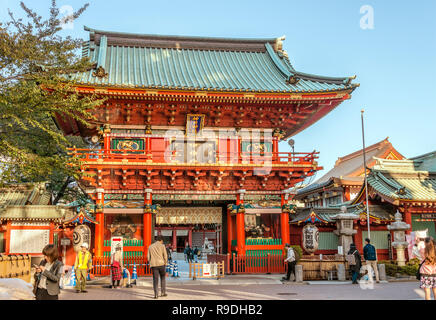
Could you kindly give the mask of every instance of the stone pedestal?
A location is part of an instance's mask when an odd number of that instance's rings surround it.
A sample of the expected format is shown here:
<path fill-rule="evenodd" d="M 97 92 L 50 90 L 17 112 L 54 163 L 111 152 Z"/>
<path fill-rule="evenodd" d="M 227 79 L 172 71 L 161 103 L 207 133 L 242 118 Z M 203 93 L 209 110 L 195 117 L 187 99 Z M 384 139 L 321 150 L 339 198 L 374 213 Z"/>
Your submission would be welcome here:
<path fill-rule="evenodd" d="M 396 246 L 397 260 L 397 265 L 400 266 L 404 266 L 406 265 L 405 252 L 404 253 L 406 246 L 404 245 L 398 245 Z"/>
<path fill-rule="evenodd" d="M 337 265 L 337 270 L 338 280 L 341 281 L 345 281 L 346 279 L 346 275 L 345 266 L 344 264 L 341 264 Z"/>
<path fill-rule="evenodd" d="M 394 242 L 392 242 L 392 246 L 396 249 L 397 253 L 397 262 L 398 266 L 406 266 L 406 261 L 405 257 L 404 250 L 408 245 L 408 243 L 405 238 L 405 231 L 410 229 L 410 225 L 402 221 L 402 216 L 398 210 L 395 216 L 395 222 L 394 222 L 387 226 L 388 230 L 393 231 L 394 235 Z"/>
<path fill-rule="evenodd" d="M 353 243 L 353 235 L 358 231 L 353 229 L 354 220 L 356 220 L 360 217 L 354 214 L 350 214 L 346 212 L 346 208 L 344 205 L 341 209 L 341 214 L 336 215 L 331 218 L 336 221 L 337 230 L 334 230 L 334 232 L 339 238 L 338 245 L 343 247 L 343 253 L 346 255 L 350 248 L 350 244 Z"/>
<path fill-rule="evenodd" d="M 381 281 L 386 281 L 386 271 L 385 266 L 384 264 L 380 264 L 378 265 L 379 279 Z"/>
<path fill-rule="evenodd" d="M 296 282 L 303 282 L 303 266 L 301 265 L 296 265 L 295 268 L 295 276 Z"/>

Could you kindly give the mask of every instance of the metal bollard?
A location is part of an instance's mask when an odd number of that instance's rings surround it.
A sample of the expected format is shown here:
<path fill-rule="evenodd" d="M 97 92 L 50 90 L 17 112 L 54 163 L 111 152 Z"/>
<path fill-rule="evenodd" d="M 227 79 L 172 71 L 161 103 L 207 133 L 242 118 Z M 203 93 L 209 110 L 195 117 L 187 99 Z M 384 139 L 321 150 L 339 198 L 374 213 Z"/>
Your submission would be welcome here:
<path fill-rule="evenodd" d="M 175 277 L 179 277 L 178 270 L 178 266 L 177 261 L 174 261 L 174 268 L 172 276 Z"/>
<path fill-rule="evenodd" d="M 74 286 L 72 287 L 76 286 L 76 278 L 74 266 L 72 266 L 71 276 L 70 281 L 70 286 Z"/>
<path fill-rule="evenodd" d="M 173 262 L 170 262 L 169 269 L 169 275 L 172 276 L 174 271 L 174 266 Z"/>

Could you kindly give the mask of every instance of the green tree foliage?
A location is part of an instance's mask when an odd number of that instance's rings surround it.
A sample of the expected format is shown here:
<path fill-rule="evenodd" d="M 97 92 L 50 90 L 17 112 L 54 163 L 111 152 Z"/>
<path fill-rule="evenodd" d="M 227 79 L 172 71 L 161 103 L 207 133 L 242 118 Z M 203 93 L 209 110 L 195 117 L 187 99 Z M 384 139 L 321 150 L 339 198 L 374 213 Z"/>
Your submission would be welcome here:
<path fill-rule="evenodd" d="M 60 191 L 67 181 L 71 182 L 78 178 L 78 167 L 74 160 L 68 157 L 67 148 L 75 145 L 79 146 L 84 144 L 79 137 L 64 137 L 54 121 L 55 114 L 64 114 L 88 126 L 88 121 L 93 118 L 90 110 L 103 102 L 92 96 L 81 96 L 76 93 L 69 75 L 88 70 L 94 67 L 89 60 L 81 57 L 79 53 L 82 45 L 82 40 L 59 36 L 63 23 L 78 18 L 86 8 L 87 4 L 67 18 L 67 21 L 61 17 L 55 0 L 53 0 L 48 18 L 44 19 L 22 2 L 21 7 L 26 13 L 27 19 L 18 19 L 9 11 L 9 21 L 0 22 L 0 185 L 11 183 L 49 181 L 49 186 L 55 193 Z"/>

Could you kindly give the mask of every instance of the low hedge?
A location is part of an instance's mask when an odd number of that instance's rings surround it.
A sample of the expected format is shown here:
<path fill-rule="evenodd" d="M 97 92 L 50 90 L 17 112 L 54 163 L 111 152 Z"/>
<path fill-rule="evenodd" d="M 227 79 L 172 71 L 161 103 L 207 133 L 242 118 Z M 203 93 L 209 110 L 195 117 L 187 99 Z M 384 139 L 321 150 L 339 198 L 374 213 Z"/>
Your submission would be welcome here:
<path fill-rule="evenodd" d="M 383 264 L 385 265 L 386 275 L 394 277 L 398 274 L 413 276 L 417 273 L 419 267 L 419 263 L 420 263 L 418 259 L 411 259 L 410 261 L 406 263 L 406 266 L 398 266 L 396 261 L 387 260 L 383 261 L 379 261 L 378 264 Z"/>

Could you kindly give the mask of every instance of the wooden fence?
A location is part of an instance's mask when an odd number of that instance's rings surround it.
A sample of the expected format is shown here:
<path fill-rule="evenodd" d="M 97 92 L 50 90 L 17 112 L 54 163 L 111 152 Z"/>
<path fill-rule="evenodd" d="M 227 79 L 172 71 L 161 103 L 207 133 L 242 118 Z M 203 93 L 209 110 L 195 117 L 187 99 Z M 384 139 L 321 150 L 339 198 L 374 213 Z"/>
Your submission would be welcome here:
<path fill-rule="evenodd" d="M 224 267 L 226 274 L 230 274 L 231 272 L 230 267 L 231 269 L 231 263 L 230 254 L 208 254 L 207 257 L 207 263 L 218 263 L 222 262 L 224 263 Z"/>
<path fill-rule="evenodd" d="M 207 264 L 211 266 L 210 271 L 209 269 L 210 274 L 205 276 L 204 272 L 205 264 L 203 263 L 190 263 L 189 266 L 189 278 L 193 277 L 193 280 L 200 278 L 215 278 L 220 279 L 218 278 L 223 278 L 225 273 L 225 265 L 223 260 L 222 262 L 216 263 Z M 216 270 L 213 270 L 214 267 L 216 267 Z"/>
<path fill-rule="evenodd" d="M 0 278 L 18 278 L 30 283 L 31 281 L 31 259 L 30 255 L 18 255 L 20 254 L 14 255 L 15 254 L 10 255 L 6 255 L 0 254 Z"/>
<path fill-rule="evenodd" d="M 129 270 L 129 271 L 132 276 L 133 268 L 136 263 L 136 270 L 138 276 L 148 276 L 152 275 L 151 269 L 149 265 L 147 260 L 143 257 L 124 257 L 123 262 L 124 267 Z M 93 257 L 93 263 L 92 267 L 91 272 L 94 276 L 107 276 L 111 274 L 110 266 L 111 264 L 111 257 Z"/>
<path fill-rule="evenodd" d="M 332 274 L 336 276 L 337 269 L 339 264 L 343 264 L 345 266 L 345 270 L 349 269 L 348 263 L 345 261 L 345 257 L 342 255 L 323 255 L 321 260 L 319 255 L 312 256 L 303 256 L 298 263 L 298 265 L 302 265 L 303 269 L 303 281 L 314 280 L 326 280 L 329 278 L 329 274 Z"/>

